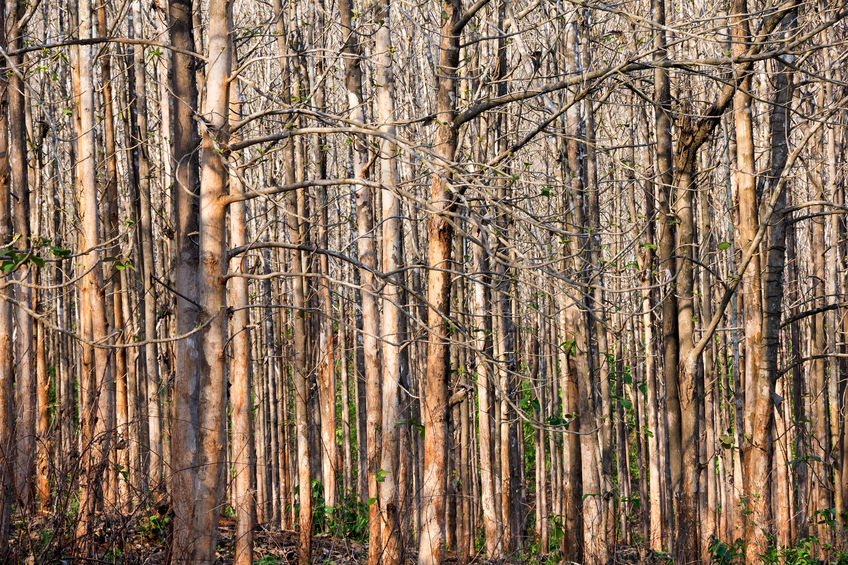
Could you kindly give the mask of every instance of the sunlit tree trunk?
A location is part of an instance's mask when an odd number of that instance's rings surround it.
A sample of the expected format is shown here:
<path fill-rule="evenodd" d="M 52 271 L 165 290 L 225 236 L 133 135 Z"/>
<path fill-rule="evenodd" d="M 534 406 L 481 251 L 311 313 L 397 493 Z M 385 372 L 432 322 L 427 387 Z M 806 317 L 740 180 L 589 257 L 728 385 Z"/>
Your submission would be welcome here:
<path fill-rule="evenodd" d="M 226 248 L 225 193 L 228 180 L 228 173 L 222 149 L 228 143 L 229 127 L 229 82 L 232 54 L 230 35 L 232 28 L 232 3 L 228 0 L 211 0 L 209 4 L 208 52 L 217 54 L 206 67 L 206 86 L 202 114 L 205 128 L 201 133 L 199 223 L 199 256 L 197 278 L 200 312 L 198 321 L 202 326 L 199 336 L 200 346 L 198 396 L 198 427 L 200 434 L 197 451 L 193 525 L 189 539 L 193 542 L 191 557 L 196 563 L 212 563 L 215 558 L 218 519 L 223 492 L 226 451 L 227 392 L 225 378 L 226 314 L 226 298 L 225 294 Z M 181 555 L 174 558 L 178 563 Z"/>
<path fill-rule="evenodd" d="M 382 450 L 380 468 L 384 474 L 380 488 L 381 546 L 381 564 L 396 565 L 401 561 L 403 551 L 399 517 L 400 501 L 398 496 L 399 462 L 398 441 L 399 437 L 400 353 L 402 336 L 400 332 L 401 300 L 400 284 L 403 280 L 401 273 L 394 273 L 402 266 L 402 224 L 399 198 L 394 191 L 398 179 L 396 146 L 391 140 L 384 138 L 380 140 L 380 178 L 382 185 L 382 272 L 391 274 L 393 280 L 383 288 L 382 317 L 380 326 L 383 356 L 382 401 Z M 394 95 L 392 56 L 390 0 L 381 0 L 376 7 L 377 30 L 375 36 L 375 53 L 377 92 L 377 119 L 383 132 L 391 136 L 395 136 Z"/>
<path fill-rule="evenodd" d="M 431 174 L 430 215 L 428 222 L 428 265 L 431 269 L 428 275 L 427 292 L 428 309 L 427 316 L 428 343 L 426 368 L 421 388 L 421 422 L 424 428 L 424 472 L 421 485 L 422 511 L 418 561 L 419 565 L 441 565 L 444 557 L 448 443 L 447 433 L 448 405 L 448 389 L 450 376 L 447 316 L 450 312 L 450 291 L 452 275 L 446 271 L 450 269 L 453 244 L 453 228 L 446 215 L 454 208 L 454 198 L 447 189 L 451 176 L 449 170 L 438 168 Z M 434 146 L 436 155 L 448 162 L 453 160 L 457 144 L 457 130 L 454 124 L 457 94 L 457 69 L 459 64 L 460 30 L 455 29 L 461 12 L 461 0 L 442 0 L 442 29 L 437 72 L 436 112 L 438 124 Z"/>
<path fill-rule="evenodd" d="M 107 45 L 101 56 L 101 74 L 103 82 L 103 139 L 106 163 L 105 168 L 106 176 L 104 196 L 106 225 L 104 235 L 106 240 L 115 240 L 109 255 L 119 257 L 123 254 L 118 239 L 120 231 L 118 188 L 117 155 L 115 133 L 112 80 L 112 51 Z M 129 472 L 130 464 L 128 444 L 127 364 L 128 354 L 126 348 L 119 348 L 114 351 L 115 413 L 115 462 L 123 472 Z M 111 287 L 107 295 L 107 310 L 112 330 L 116 336 L 124 336 L 121 296 L 126 291 L 122 284 L 121 271 L 108 264 L 106 274 L 110 277 Z M 121 473 L 117 472 L 114 476 L 117 486 L 112 504 L 123 509 L 128 502 L 129 485 Z M 105 36 L 109 33 L 105 4 L 101 2 L 97 7 L 97 28 L 99 36 Z"/>
<path fill-rule="evenodd" d="M 253 404 L 252 400 L 251 349 L 248 282 L 246 278 L 237 276 L 246 272 L 246 257 L 237 257 L 233 262 L 231 271 L 236 275 L 230 282 L 229 297 L 229 307 L 231 315 L 231 336 L 232 353 L 229 370 L 232 460 L 230 468 L 233 475 L 232 487 L 237 523 L 235 535 L 234 565 L 253 565 L 253 532 L 256 514 L 256 500 L 252 488 L 253 476 L 255 472 L 255 456 L 253 434 Z M 247 244 L 246 206 L 244 201 L 236 200 L 229 204 L 230 246 L 239 247 Z M 245 193 L 241 179 L 236 174 L 229 177 L 229 193 L 231 198 L 238 199 Z M 231 112 L 236 120 L 241 116 L 241 103 L 237 88 L 230 87 Z M 238 158 L 233 158 L 234 165 L 238 166 Z"/>
<path fill-rule="evenodd" d="M 494 404 L 491 392 L 491 380 L 493 376 L 490 369 L 491 343 L 491 309 L 487 285 L 489 272 L 489 262 L 486 248 L 487 240 L 486 226 L 481 225 L 475 234 L 480 244 L 473 244 L 475 276 L 480 281 L 473 283 L 473 302 L 475 315 L 472 319 L 474 346 L 477 352 L 476 368 L 479 428 L 479 465 L 481 485 L 480 489 L 487 558 L 494 560 L 502 559 L 502 528 L 499 514 L 496 510 L 495 497 L 493 448 Z"/>
<path fill-rule="evenodd" d="M 747 561 L 756 561 L 766 550 L 767 534 L 770 530 L 768 511 L 768 481 L 772 408 L 770 380 L 767 372 L 761 370 L 761 350 L 763 312 L 760 255 L 756 253 L 750 265 L 742 275 L 741 291 L 744 305 L 743 318 L 745 349 L 744 415 L 746 443 L 742 446 L 744 495 L 747 509 L 745 531 Z M 756 176 L 752 117 L 751 112 L 752 98 L 750 92 L 751 80 L 749 75 L 743 79 L 734 99 L 734 116 L 737 161 L 736 182 L 739 209 L 738 248 L 747 249 L 759 228 L 758 203 L 756 191 Z M 747 4 L 745 0 L 734 0 L 732 27 L 735 53 L 742 54 L 746 49 L 745 45 L 750 39 Z"/>
<path fill-rule="evenodd" d="M 80 517 L 76 530 L 77 538 L 83 537 L 81 548 L 88 554 L 94 549 L 93 524 L 95 509 L 102 499 L 103 478 L 111 449 L 111 432 L 114 428 L 109 363 L 108 358 L 106 316 L 102 276 L 96 249 L 100 242 L 99 227 L 99 208 L 95 157 L 95 115 L 92 64 L 92 48 L 80 46 L 75 51 L 74 72 L 78 74 L 78 80 L 74 82 L 77 89 L 74 93 L 77 103 L 77 155 L 76 170 L 82 194 L 80 209 L 82 229 L 80 248 L 87 251 L 82 262 L 84 275 L 80 282 L 83 308 L 87 310 L 90 327 L 88 337 L 97 346 L 83 345 L 93 350 L 89 354 L 93 362 L 89 374 L 81 375 L 85 386 L 80 389 L 83 464 L 80 477 Z M 79 32 L 81 38 L 94 37 L 91 6 L 87 0 L 83 0 L 78 4 Z"/>

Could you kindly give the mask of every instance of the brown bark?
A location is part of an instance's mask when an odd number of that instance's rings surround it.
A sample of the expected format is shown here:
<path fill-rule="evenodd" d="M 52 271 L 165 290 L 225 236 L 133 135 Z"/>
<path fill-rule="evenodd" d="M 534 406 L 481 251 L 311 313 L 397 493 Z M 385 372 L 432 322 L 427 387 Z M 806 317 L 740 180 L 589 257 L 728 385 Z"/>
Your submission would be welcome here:
<path fill-rule="evenodd" d="M 138 175 L 136 188 L 139 200 L 139 212 L 137 228 L 138 248 L 140 255 L 140 269 L 143 292 L 144 316 L 144 379 L 146 383 L 146 409 L 148 416 L 149 451 L 146 455 L 148 476 L 152 486 L 158 485 L 162 477 L 163 466 L 162 461 L 163 448 L 160 398 L 159 367 L 157 357 L 157 344 L 151 341 L 156 338 L 156 294 L 153 281 L 155 263 L 154 258 L 152 215 L 152 192 L 147 112 L 147 88 L 145 68 L 145 51 L 142 45 L 134 45 L 133 50 L 135 85 L 133 104 L 136 121 L 135 139 Z M 135 37 L 142 37 L 142 9 L 140 0 L 134 0 L 132 8 L 132 32 Z"/>
<path fill-rule="evenodd" d="M 235 535 L 234 565 L 253 565 L 253 533 L 256 516 L 256 501 L 252 488 L 252 478 L 255 472 L 255 457 L 253 437 L 253 422 L 250 325 L 248 284 L 247 279 L 237 275 L 245 273 L 246 257 L 238 257 L 232 270 L 235 275 L 230 283 L 231 338 L 232 350 L 229 373 L 232 428 L 231 432 L 232 462 L 229 468 L 234 476 L 232 488 L 237 524 Z M 236 201 L 229 205 L 231 247 L 239 247 L 247 244 L 247 229 L 245 224 L 246 206 L 244 201 Z M 244 188 L 240 179 L 234 175 L 229 178 L 229 195 L 238 197 L 244 194 Z M 233 118 L 239 118 L 241 113 L 241 102 L 236 88 L 231 88 L 230 95 Z M 238 158 L 233 158 L 234 164 L 238 166 Z"/>
<path fill-rule="evenodd" d="M 123 253 L 118 238 L 120 232 L 119 217 L 118 180 L 112 81 L 112 50 L 105 45 L 100 60 L 103 85 L 103 139 L 105 154 L 105 169 L 106 175 L 104 195 L 105 205 L 105 240 L 116 240 L 108 254 L 119 258 Z M 119 347 L 114 353 L 115 411 L 115 461 L 118 470 L 129 472 L 130 464 L 128 444 L 127 366 L 127 350 Z M 121 336 L 124 329 L 121 300 L 121 296 L 124 291 L 121 278 L 121 270 L 108 268 L 105 274 L 110 278 L 111 287 L 107 295 L 107 310 L 112 331 L 117 336 Z M 116 483 L 115 499 L 110 503 L 122 509 L 129 501 L 129 485 L 120 472 L 116 472 L 114 476 Z M 97 25 L 98 35 L 105 36 L 109 33 L 105 3 L 100 3 L 97 8 Z"/>
<path fill-rule="evenodd" d="M 585 304 L 567 293 L 565 303 L 567 336 L 574 349 L 574 369 L 577 383 L 578 413 L 582 492 L 583 559 L 586 564 L 606 563 L 608 549 L 604 511 L 601 470 L 602 465 L 599 442 L 599 425 L 593 392 L 593 378 L 589 337 L 589 311 Z M 583 298 L 581 291 L 587 291 L 587 244 L 585 231 L 583 173 L 579 157 L 580 150 L 579 117 L 574 107 L 567 112 L 567 128 L 566 153 L 568 168 L 570 205 L 566 207 L 569 224 L 578 232 L 579 236 L 570 238 L 568 250 L 573 258 L 571 268 L 581 286 L 568 291 Z M 566 49 L 567 70 L 576 71 L 578 47 L 576 23 L 568 26 L 566 37 Z"/>
<path fill-rule="evenodd" d="M 174 283 L 176 292 L 175 329 L 178 334 L 186 334 L 195 328 L 198 320 L 198 305 L 191 298 L 198 295 L 198 247 L 192 236 L 198 229 L 198 167 L 197 150 L 199 141 L 196 122 L 193 115 L 197 107 L 196 73 L 181 70 L 193 68 L 195 61 L 187 55 L 174 52 L 171 59 L 170 81 L 174 99 L 173 115 L 174 123 L 172 158 L 174 184 L 172 200 L 173 204 L 174 246 Z M 196 334 L 175 342 L 175 365 L 172 418 L 170 477 L 169 487 L 174 515 L 170 556 L 189 555 L 193 543 L 189 535 L 193 521 L 193 497 L 196 475 L 194 470 L 198 438 L 198 367 L 199 346 Z M 169 0 L 168 5 L 170 40 L 175 47 L 189 51 L 195 50 L 191 0 Z"/>
<path fill-rule="evenodd" d="M 492 374 L 490 369 L 491 343 L 491 309 L 487 285 L 489 265 L 486 249 L 487 243 L 487 235 L 485 227 L 481 225 L 475 233 L 481 245 L 473 244 L 473 251 L 476 276 L 480 282 L 473 283 L 473 301 L 476 317 L 472 322 L 474 334 L 474 346 L 477 352 L 476 369 L 477 381 L 479 431 L 479 464 L 481 487 L 481 501 L 487 558 L 494 560 L 501 559 L 503 555 L 502 544 L 502 528 L 499 514 L 496 510 L 495 498 L 493 446 L 494 408 L 493 396 L 490 391 Z"/>
<path fill-rule="evenodd" d="M 358 259 L 365 266 L 358 271 L 361 289 L 362 321 L 362 348 L 365 376 L 365 445 L 367 484 L 367 497 L 369 520 L 369 565 L 376 565 L 382 557 L 383 544 L 382 539 L 380 488 L 378 474 L 381 456 L 381 420 L 382 416 L 381 377 L 378 340 L 380 335 L 379 293 L 374 271 L 377 267 L 377 252 L 372 233 L 374 225 L 374 194 L 370 186 L 363 184 L 355 188 L 356 200 L 355 207 Z M 345 39 L 345 85 L 348 95 L 348 103 L 354 123 L 365 124 L 365 119 L 361 61 L 362 53 L 353 24 L 353 4 L 351 0 L 346 0 L 340 4 L 343 25 L 349 32 Z M 369 153 L 364 139 L 355 138 L 353 146 L 353 158 L 354 178 L 366 181 Z"/>
<path fill-rule="evenodd" d="M 200 356 L 198 369 L 200 374 L 198 405 L 204 408 L 198 411 L 199 436 L 196 465 L 197 473 L 192 531 L 190 535 L 193 545 L 190 559 L 200 563 L 209 563 L 215 560 L 219 506 L 223 497 L 224 476 L 226 453 L 226 418 L 227 396 L 225 377 L 226 313 L 225 279 L 226 253 L 225 191 L 228 179 L 228 172 L 221 147 L 227 146 L 229 131 L 229 75 L 231 70 L 232 50 L 230 35 L 232 28 L 232 4 L 227 0 L 211 0 L 209 4 L 208 52 L 217 54 L 206 67 L 206 91 L 202 112 L 206 127 L 201 136 L 200 171 L 198 291 L 200 310 L 199 321 L 203 328 L 199 333 Z M 174 556 L 175 562 L 186 557 Z"/>
<path fill-rule="evenodd" d="M 36 459 L 36 422 L 37 416 L 36 393 L 36 377 L 33 368 L 33 323 L 30 315 L 18 307 L 15 311 L 16 336 L 14 341 L 15 373 L 15 459 L 15 490 L 19 506 L 29 510 L 34 502 L 33 475 Z M 24 60 L 22 54 L 11 58 L 16 68 L 10 73 L 7 92 L 8 132 L 9 138 L 8 157 L 13 229 L 17 239 L 16 247 L 21 251 L 31 246 L 30 211 L 30 189 L 28 181 L 26 125 L 25 120 L 25 90 L 22 72 Z M 11 0 L 7 0 L 5 8 L 6 19 L 5 24 L 6 44 L 13 49 L 21 47 L 25 30 L 21 28 L 20 21 L 26 6 Z M 12 277 L 21 283 L 14 288 L 15 299 L 28 308 L 32 306 L 32 289 L 29 285 L 32 281 L 33 262 L 26 262 L 18 267 Z"/>
<path fill-rule="evenodd" d="M 80 389 L 80 407 L 83 465 L 80 478 L 80 517 L 76 530 L 77 539 L 82 538 L 82 549 L 86 554 L 94 550 L 94 542 L 92 538 L 94 513 L 103 496 L 101 479 L 108 463 L 111 446 L 111 432 L 114 428 L 108 351 L 102 346 L 107 345 L 106 315 L 102 275 L 95 249 L 100 244 L 98 192 L 96 183 L 94 130 L 95 116 L 91 47 L 78 47 L 75 51 L 75 72 L 78 77 L 74 94 L 77 102 L 77 155 L 76 170 L 82 191 L 80 211 L 82 229 L 80 248 L 86 251 L 82 264 L 85 275 L 81 280 L 81 302 L 88 313 L 87 322 L 90 326 L 83 329 L 88 338 L 99 346 L 84 345 L 93 364 L 83 368 L 91 373 L 81 375 L 83 385 Z M 91 4 L 84 0 L 79 5 L 79 35 L 84 38 L 95 36 L 91 26 Z"/>
<path fill-rule="evenodd" d="M 438 170 L 432 173 L 430 201 L 431 213 L 428 222 L 428 254 L 427 263 L 430 268 L 427 285 L 427 299 L 429 306 L 427 314 L 428 343 L 426 368 L 421 389 L 421 422 L 424 428 L 424 472 L 421 483 L 422 511 L 418 561 L 419 565 L 441 565 L 444 557 L 448 442 L 447 434 L 448 412 L 448 390 L 450 375 L 447 317 L 450 313 L 450 298 L 451 276 L 446 270 L 450 268 L 453 245 L 453 228 L 446 215 L 454 208 L 454 199 L 447 188 L 452 176 L 449 170 Z M 461 0 L 442 0 L 442 30 L 437 71 L 436 118 L 438 122 L 434 150 L 439 157 L 449 162 L 453 160 L 457 144 L 457 131 L 455 126 L 457 91 L 457 70 L 459 63 L 460 30 L 455 29 L 461 12 Z"/>
<path fill-rule="evenodd" d="M 665 422 L 659 422 L 667 427 L 667 443 L 669 483 L 666 492 L 666 509 L 668 517 L 675 516 L 674 501 L 679 492 L 681 477 L 681 463 L 676 454 L 682 453 L 679 388 L 676 376 L 679 358 L 677 297 L 673 285 L 677 271 L 674 258 L 676 251 L 676 224 L 671 208 L 676 196 L 673 184 L 674 173 L 672 151 L 671 95 L 668 70 L 658 66 L 654 70 L 654 87 L 656 154 L 657 203 L 658 211 L 657 241 L 657 267 L 662 297 L 662 371 L 665 388 Z M 662 61 L 667 55 L 665 29 L 658 29 L 654 35 L 655 61 Z M 651 0 L 652 19 L 661 27 L 666 24 L 665 0 Z"/>
<path fill-rule="evenodd" d="M 7 557 L 14 493 L 14 384 L 14 364 L 12 348 L 13 320 L 12 304 L 7 300 L 8 296 L 5 292 L 0 297 L 0 558 Z M 11 209 L 9 186 L 8 141 L 8 114 L 4 107 L 0 112 L 0 244 L 6 245 L 12 236 Z M 0 33 L 3 37 L 3 46 L 7 47 L 5 40 L 5 4 L 0 4 Z M 2 98 L 6 99 L 7 87 L 3 83 Z M 3 62 L 4 70 L 7 64 Z"/>
<path fill-rule="evenodd" d="M 750 266 L 742 275 L 743 320 L 745 349 L 744 388 L 744 415 L 746 443 L 742 447 L 744 503 L 747 508 L 745 530 L 747 561 L 756 561 L 766 550 L 770 528 L 768 509 L 769 496 L 767 490 L 771 446 L 772 390 L 768 373 L 761 370 L 761 350 L 763 313 L 760 253 L 755 253 Z M 737 161 L 736 182 L 739 209 L 737 237 L 739 249 L 747 249 L 759 227 L 757 203 L 753 127 L 751 115 L 751 76 L 745 75 L 734 98 L 734 116 Z M 734 52 L 739 55 L 744 53 L 746 43 L 750 41 L 749 18 L 746 0 L 735 0 L 731 20 Z"/>
<path fill-rule="evenodd" d="M 382 450 L 380 467 L 382 479 L 379 504 L 381 524 L 381 564 L 396 565 L 401 561 L 403 551 L 399 517 L 400 507 L 398 495 L 399 459 L 398 442 L 399 438 L 400 358 L 401 342 L 400 325 L 401 309 L 400 274 L 395 274 L 383 290 L 383 307 L 380 327 L 383 357 L 382 400 Z M 382 191 L 382 272 L 393 273 L 402 266 L 402 224 L 399 199 L 394 191 L 398 181 L 397 160 L 394 143 L 385 138 L 380 141 L 380 164 L 381 182 L 385 187 Z M 375 34 L 377 97 L 377 117 L 382 131 L 391 136 L 395 136 L 394 119 L 394 92 L 392 58 L 390 0 L 383 0 L 376 5 L 376 18 L 379 26 Z"/>

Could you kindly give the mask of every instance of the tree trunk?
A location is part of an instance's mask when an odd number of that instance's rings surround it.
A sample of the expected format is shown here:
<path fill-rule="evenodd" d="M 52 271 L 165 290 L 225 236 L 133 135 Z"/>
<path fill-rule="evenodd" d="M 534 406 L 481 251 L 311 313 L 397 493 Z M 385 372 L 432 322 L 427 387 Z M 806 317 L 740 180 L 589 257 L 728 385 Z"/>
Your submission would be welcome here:
<path fill-rule="evenodd" d="M 111 447 L 110 434 L 114 427 L 113 419 L 114 407 L 110 394 L 111 388 L 107 345 L 106 313 L 101 270 L 98 266 L 97 247 L 100 243 L 98 193 L 96 180 L 94 127 L 95 121 L 94 94 L 92 67 L 92 48 L 80 46 L 75 51 L 75 69 L 78 74 L 77 89 L 74 94 L 78 102 L 77 113 L 77 173 L 82 195 L 80 212 L 83 229 L 80 248 L 87 251 L 82 262 L 84 276 L 81 280 L 82 307 L 89 313 L 88 322 L 90 326 L 88 338 L 98 346 L 83 346 L 94 350 L 88 353 L 92 360 L 91 373 L 82 375 L 84 386 L 80 388 L 80 410 L 82 425 L 83 466 L 80 478 L 80 517 L 77 527 L 77 537 L 83 536 L 82 549 L 87 554 L 94 550 L 93 523 L 95 509 L 102 499 L 102 477 L 108 464 Z M 79 34 L 81 38 L 93 37 L 91 5 L 87 0 L 83 0 L 79 5 Z"/>
<path fill-rule="evenodd" d="M 246 278 L 237 276 L 246 272 L 246 258 L 240 257 L 235 259 L 233 271 L 236 275 L 230 284 L 231 339 L 232 349 L 229 374 L 232 429 L 231 433 L 232 451 L 232 463 L 229 468 L 234 476 L 232 490 L 237 522 L 233 565 L 253 565 L 253 534 L 256 512 L 256 501 L 252 488 L 252 480 L 255 470 L 255 455 L 253 437 L 253 407 L 252 402 L 251 351 L 248 283 Z M 235 201 L 229 205 L 231 247 L 239 247 L 247 244 L 247 229 L 245 223 L 245 201 Z M 241 119 L 241 102 L 236 88 L 230 88 L 230 105 L 233 118 Z M 229 177 L 229 195 L 237 197 L 244 195 L 244 187 L 238 176 Z M 234 158 L 234 164 L 238 167 L 238 159 Z"/>
<path fill-rule="evenodd" d="M 448 391 L 450 376 L 448 334 L 449 327 L 451 275 L 447 271 L 451 266 L 453 243 L 453 228 L 447 217 L 454 207 L 454 198 L 447 189 L 451 176 L 450 169 L 432 172 L 430 201 L 431 213 L 428 223 L 428 266 L 432 269 L 428 275 L 427 298 L 429 306 L 427 316 L 428 341 L 425 373 L 421 389 L 421 422 L 424 428 L 424 472 L 421 485 L 422 510 L 418 565 L 441 565 L 444 557 L 448 443 L 447 433 L 448 413 Z M 450 163 L 454 158 L 458 138 L 455 123 L 457 92 L 457 71 L 459 63 L 460 30 L 455 29 L 461 12 L 461 0 L 442 0 L 442 32 L 437 73 L 436 118 L 438 122 L 434 147 L 436 155 Z"/>
<path fill-rule="evenodd" d="M 387 565 L 399 565 L 403 551 L 400 531 L 398 489 L 399 454 L 398 449 L 399 430 L 400 356 L 402 336 L 400 332 L 402 274 L 396 273 L 384 288 L 382 317 L 380 326 L 383 356 L 382 401 L 382 450 L 380 468 L 383 475 L 380 489 L 381 545 L 381 563 Z M 382 272 L 394 273 L 403 265 L 402 240 L 403 228 L 400 209 L 400 201 L 395 192 L 398 179 L 395 143 L 383 137 L 380 142 L 380 168 L 382 188 L 382 249 L 383 255 Z M 390 0 L 381 0 L 376 7 L 376 18 L 379 23 L 375 36 L 377 99 L 377 118 L 383 131 L 394 138 L 394 90 L 392 60 Z"/>
<path fill-rule="evenodd" d="M 14 494 L 14 427 L 15 417 L 14 362 L 12 346 L 13 326 L 13 317 L 12 306 L 4 292 L 0 297 L 0 558 L 7 559 L 9 547 L 9 535 L 11 523 Z M 12 237 L 12 220 L 9 179 L 8 146 L 8 106 L 0 110 L 0 244 L 6 245 Z M 3 46 L 7 48 L 5 29 L 5 6 L 0 3 L 0 31 L 3 35 Z M 4 88 L 1 95 L 5 98 L 8 89 Z M 3 68 L 7 68 L 4 61 Z"/>
<path fill-rule="evenodd" d="M 157 357 L 157 344 L 152 341 L 156 336 L 156 293 L 152 282 L 155 268 L 151 209 L 153 205 L 150 166 L 147 112 L 147 91 L 145 65 L 145 50 L 143 45 L 133 45 L 135 88 L 133 103 L 137 125 L 134 142 L 137 146 L 136 153 L 137 157 L 139 206 L 138 238 L 141 257 L 141 274 L 144 308 L 144 361 L 149 437 L 149 453 L 145 454 L 147 458 L 147 472 L 152 486 L 160 484 L 163 468 L 162 464 L 163 444 L 161 428 L 159 368 Z M 132 24 L 134 37 L 142 38 L 141 0 L 134 0 L 132 7 Z"/>
<path fill-rule="evenodd" d="M 199 563 L 212 563 L 215 558 L 218 520 L 223 493 L 226 451 L 227 392 L 225 379 L 226 311 L 226 249 L 225 192 L 228 180 L 228 171 L 221 148 L 228 144 L 229 126 L 229 77 L 231 69 L 232 49 L 230 38 L 232 27 L 232 4 L 227 0 L 211 0 L 209 4 L 208 53 L 215 53 L 206 68 L 206 92 L 202 113 L 206 128 L 201 135 L 199 225 L 199 247 L 197 280 L 200 311 L 198 320 L 202 327 L 199 336 L 200 349 L 198 395 L 198 424 L 199 436 L 196 466 L 197 472 L 194 507 L 193 526 L 189 539 L 194 541 L 191 559 Z M 176 562 L 187 557 L 177 555 Z"/>
<path fill-rule="evenodd" d="M 181 335 L 191 332 L 196 326 L 198 319 L 198 306 L 191 298 L 198 296 L 198 248 L 192 236 L 198 229 L 198 166 L 197 151 L 199 140 L 194 113 L 197 107 L 196 73 L 183 70 L 195 68 L 195 60 L 186 54 L 174 52 L 171 58 L 170 81 L 173 98 L 174 133 L 172 150 L 174 187 L 172 192 L 174 236 L 174 270 L 176 332 Z M 173 426 L 171 436 L 171 468 L 169 488 L 174 514 L 170 556 L 189 555 L 193 541 L 189 536 L 193 519 L 193 502 L 196 474 L 194 469 L 198 442 L 198 337 L 194 334 L 175 343 L 175 365 L 172 421 L 178 424 Z M 170 40 L 174 47 L 193 52 L 195 48 L 191 0 L 170 0 L 168 4 Z"/>
<path fill-rule="evenodd" d="M 477 352 L 476 370 L 477 381 L 479 430 L 479 464 L 481 487 L 481 500 L 487 557 L 491 560 L 497 560 L 503 558 L 502 543 L 502 529 L 499 512 L 496 512 L 494 476 L 493 469 L 495 465 L 492 445 L 494 421 L 494 403 L 490 391 L 492 374 L 490 370 L 491 342 L 491 309 L 487 285 L 489 269 L 487 250 L 487 228 L 481 224 L 475 235 L 480 244 L 473 244 L 473 251 L 476 276 L 480 282 L 473 283 L 473 300 L 475 316 L 473 323 L 474 346 Z"/>

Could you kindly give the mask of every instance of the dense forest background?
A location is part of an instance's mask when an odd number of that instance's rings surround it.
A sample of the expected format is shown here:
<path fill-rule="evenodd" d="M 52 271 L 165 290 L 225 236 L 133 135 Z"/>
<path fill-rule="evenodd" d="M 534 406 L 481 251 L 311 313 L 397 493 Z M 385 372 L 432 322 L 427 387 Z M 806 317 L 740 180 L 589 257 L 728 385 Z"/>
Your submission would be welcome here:
<path fill-rule="evenodd" d="M 46 563 L 328 563 L 351 560 L 377 565 L 501 562 L 848 563 L 848 203 L 846 199 L 848 7 L 842 0 L 620 0 L 270 0 L 3 0 L 0 17 L 0 561 Z"/>

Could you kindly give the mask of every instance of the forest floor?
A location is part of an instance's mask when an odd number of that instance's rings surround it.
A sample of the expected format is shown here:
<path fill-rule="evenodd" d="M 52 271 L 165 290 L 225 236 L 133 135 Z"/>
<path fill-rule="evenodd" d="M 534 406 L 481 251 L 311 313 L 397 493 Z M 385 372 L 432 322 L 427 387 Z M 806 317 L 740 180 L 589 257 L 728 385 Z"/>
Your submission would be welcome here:
<path fill-rule="evenodd" d="M 164 522 L 155 516 L 132 521 L 132 526 L 125 519 L 101 520 L 94 529 L 97 558 L 81 558 L 67 540 L 53 534 L 56 523 L 55 517 L 43 515 L 16 524 L 11 537 L 11 555 L 5 559 L 0 555 L 1 562 L 29 564 L 53 563 L 64 564 L 79 562 L 136 565 L 165 565 L 167 561 L 167 534 Z M 260 527 L 255 531 L 254 550 L 254 563 L 258 565 L 287 565 L 296 563 L 299 544 L 298 532 L 291 530 L 268 530 Z M 368 548 L 367 543 L 324 535 L 316 535 L 313 539 L 313 563 L 327 565 L 358 565 L 367 563 Z M 218 564 L 225 565 L 232 564 L 235 536 L 235 521 L 222 518 L 219 523 L 218 550 Z M 497 563 L 477 554 L 470 563 L 484 565 L 544 565 L 562 563 L 553 555 L 536 555 L 524 553 Z M 668 561 L 644 555 L 635 547 L 622 547 L 616 551 L 614 564 L 635 563 L 664 563 Z M 405 565 L 414 565 L 417 561 L 417 550 L 413 548 L 406 554 Z M 445 565 L 454 565 L 458 563 L 455 553 L 447 550 L 444 561 Z"/>

